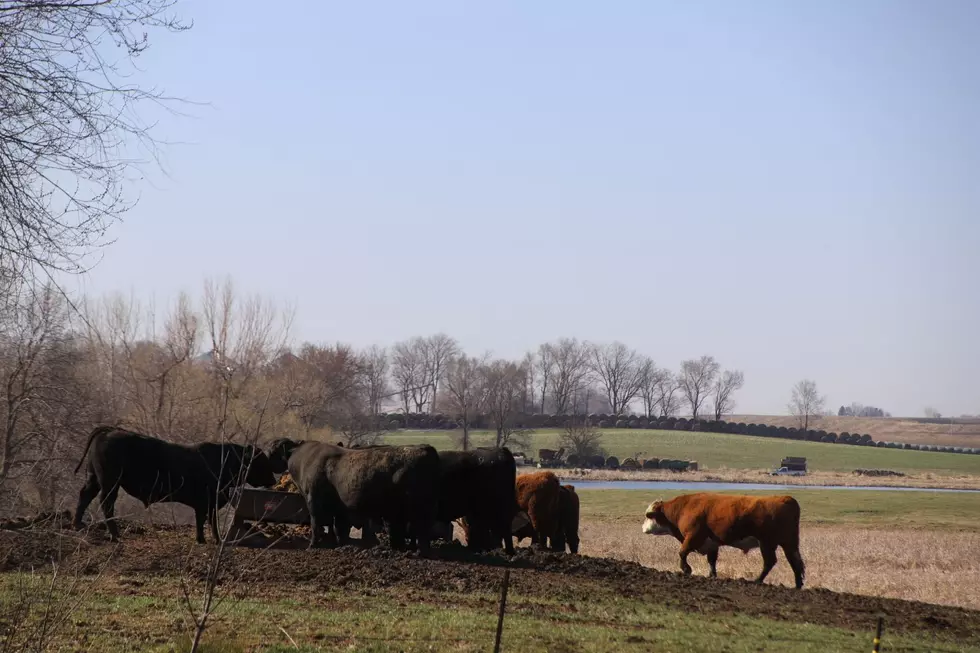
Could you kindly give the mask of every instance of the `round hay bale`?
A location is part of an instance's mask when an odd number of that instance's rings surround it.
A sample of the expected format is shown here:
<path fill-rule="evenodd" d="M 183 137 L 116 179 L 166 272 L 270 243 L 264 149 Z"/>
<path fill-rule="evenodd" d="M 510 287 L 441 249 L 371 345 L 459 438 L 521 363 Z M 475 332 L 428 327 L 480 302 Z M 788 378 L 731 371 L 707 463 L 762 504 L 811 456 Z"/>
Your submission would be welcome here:
<path fill-rule="evenodd" d="M 632 458 L 627 458 L 620 464 L 620 469 L 629 470 L 635 470 L 639 468 L 639 464 L 637 460 L 631 457 Z"/>
<path fill-rule="evenodd" d="M 589 458 L 589 462 L 590 466 L 595 468 L 600 469 L 604 466 L 605 462 L 605 458 L 601 455 L 595 455 Z"/>
<path fill-rule="evenodd" d="M 620 466 L 619 460 L 616 456 L 611 456 L 606 459 L 605 463 L 605 467 L 609 469 L 618 469 Z"/>
<path fill-rule="evenodd" d="M 645 470 L 654 470 L 659 468 L 660 459 L 655 458 L 643 460 L 642 467 Z"/>

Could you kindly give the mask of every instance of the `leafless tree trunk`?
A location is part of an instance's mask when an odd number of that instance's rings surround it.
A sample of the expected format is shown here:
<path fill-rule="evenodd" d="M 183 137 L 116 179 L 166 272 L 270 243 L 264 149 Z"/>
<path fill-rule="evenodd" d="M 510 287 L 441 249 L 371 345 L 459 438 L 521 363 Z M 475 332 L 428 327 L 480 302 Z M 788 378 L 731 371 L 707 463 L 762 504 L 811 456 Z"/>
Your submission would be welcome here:
<path fill-rule="evenodd" d="M 660 417 L 670 417 L 676 415 L 680 407 L 680 384 L 675 376 L 669 370 L 663 369 L 657 372 L 655 383 L 655 388 L 657 399 L 657 406 L 659 407 Z"/>
<path fill-rule="evenodd" d="M 491 426 L 496 432 L 495 442 L 497 447 L 502 446 L 503 434 L 509 429 L 518 400 L 522 382 L 520 368 L 513 362 L 502 360 L 496 360 L 481 367 L 484 390 L 484 402 L 485 410 Z"/>
<path fill-rule="evenodd" d="M 546 405 L 546 400 L 549 382 L 553 378 L 554 372 L 554 348 L 550 343 L 540 344 L 537 364 L 541 379 L 541 414 L 547 414 Z"/>
<path fill-rule="evenodd" d="M 714 410 L 715 420 L 721 420 L 722 416 L 726 414 L 730 414 L 733 410 L 735 405 L 733 394 L 743 386 L 744 382 L 744 376 L 742 372 L 737 370 L 727 370 L 719 377 L 714 386 Z"/>
<path fill-rule="evenodd" d="M 388 385 L 389 367 L 387 349 L 373 346 L 361 354 L 361 363 L 367 391 L 370 416 L 376 421 L 382 410 L 382 401 L 389 393 Z"/>
<path fill-rule="evenodd" d="M 587 349 L 574 338 L 558 340 L 552 347 L 554 366 L 554 379 L 553 383 L 556 408 L 556 414 L 566 414 L 570 407 L 576 391 L 580 389 L 589 373 Z"/>
<path fill-rule="evenodd" d="M 425 340 L 419 336 L 407 341 L 398 343 L 394 346 L 392 363 L 394 380 L 405 404 L 406 413 L 410 413 L 413 406 L 416 413 L 421 413 L 429 401 L 432 388 L 431 369 L 428 364 L 428 346 Z"/>
<path fill-rule="evenodd" d="M 481 410 L 485 394 L 481 370 L 482 362 L 474 358 L 463 355 L 458 355 L 447 362 L 445 373 L 445 402 L 450 410 L 461 419 L 462 427 L 461 448 L 465 451 L 470 448 L 469 421 Z"/>
<path fill-rule="evenodd" d="M 605 391 L 614 415 L 618 416 L 626 413 L 630 404 L 640 392 L 643 386 L 644 359 L 639 353 L 618 341 L 608 345 L 587 345 L 586 349 L 589 357 L 591 370 L 599 381 Z"/>
<path fill-rule="evenodd" d="M 535 402 L 535 377 L 537 365 L 535 355 L 531 352 L 527 352 L 521 364 L 522 381 L 521 400 L 521 412 L 527 414 L 534 410 Z"/>
<path fill-rule="evenodd" d="M 640 363 L 640 372 L 641 380 L 639 394 L 643 402 L 644 408 L 644 413 L 647 418 L 654 417 L 658 404 L 657 386 L 658 376 L 661 372 L 656 366 L 653 360 L 648 357 L 643 357 Z"/>
<path fill-rule="evenodd" d="M 20 274 L 61 271 L 81 272 L 91 251 L 106 244 L 107 230 L 134 204 L 127 192 L 130 181 L 146 173 L 135 147 L 156 157 L 159 143 L 152 137 L 151 126 L 138 119 L 139 108 L 146 103 L 172 109 L 174 100 L 157 91 L 142 88 L 133 81 L 141 73 L 134 61 L 148 46 L 149 30 L 180 32 L 188 27 L 170 14 L 175 0 L 66 1 L 4 0 L 0 4 L 0 232 L 0 268 Z"/>
<path fill-rule="evenodd" d="M 680 374 L 678 380 L 683 395 L 691 409 L 693 419 L 698 420 L 700 409 L 707 398 L 719 370 L 719 365 L 712 356 L 703 356 L 699 359 L 686 360 L 682 362 Z"/>
<path fill-rule="evenodd" d="M 438 386 L 444 374 L 446 363 L 460 352 L 458 343 L 452 338 L 445 334 L 440 333 L 426 339 L 424 348 L 428 381 L 431 385 L 431 397 L 429 407 L 429 412 L 434 414 L 438 396 Z"/>
<path fill-rule="evenodd" d="M 810 422 L 824 413 L 825 397 L 820 395 L 815 382 L 811 380 L 801 380 L 793 387 L 791 400 L 788 405 L 790 413 L 797 418 L 800 428 L 805 431 L 809 428 Z"/>

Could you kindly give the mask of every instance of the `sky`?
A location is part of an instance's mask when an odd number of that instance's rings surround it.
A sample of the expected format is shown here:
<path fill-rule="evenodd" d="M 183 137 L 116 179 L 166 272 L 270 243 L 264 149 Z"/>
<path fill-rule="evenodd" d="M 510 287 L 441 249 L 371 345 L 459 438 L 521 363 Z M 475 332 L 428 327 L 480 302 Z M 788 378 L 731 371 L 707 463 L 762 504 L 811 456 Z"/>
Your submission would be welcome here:
<path fill-rule="evenodd" d="M 239 289 L 295 306 L 294 341 L 389 345 L 415 335 L 448 332 L 469 351 L 513 358 L 559 337 L 626 342 L 668 368 L 705 353 L 746 374 L 736 412 L 784 415 L 794 382 L 813 378 L 832 408 L 855 401 L 916 417 L 929 405 L 948 415 L 980 412 L 980 294 L 980 2 L 883 0 L 800 2 L 297 2 L 280 6 L 246 0 L 177 4 L 194 29 L 178 35 L 151 34 L 152 48 L 140 58 L 141 82 L 202 104 L 182 106 L 183 116 L 158 114 L 157 136 L 172 142 L 164 151 L 167 175 L 151 170 L 136 184 L 140 202 L 115 229 L 98 265 L 71 287 L 90 296 L 121 292 L 167 304 L 182 290 L 199 295 L 204 278 L 230 276 Z"/>

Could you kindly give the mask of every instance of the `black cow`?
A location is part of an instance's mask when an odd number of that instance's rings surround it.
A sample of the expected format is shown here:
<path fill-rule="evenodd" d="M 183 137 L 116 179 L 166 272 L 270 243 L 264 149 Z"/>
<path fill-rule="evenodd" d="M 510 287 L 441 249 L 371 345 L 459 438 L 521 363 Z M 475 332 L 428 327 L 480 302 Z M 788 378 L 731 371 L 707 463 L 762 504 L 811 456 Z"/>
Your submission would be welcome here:
<path fill-rule="evenodd" d="M 99 426 L 92 430 L 75 474 L 81 469 L 87 454 L 89 477 L 80 491 L 74 519 L 75 529 L 82 528 L 82 518 L 91 501 L 99 494 L 102 511 L 106 519 L 111 541 L 118 541 L 119 533 L 114 518 L 114 505 L 120 488 L 143 503 L 145 507 L 158 502 L 175 502 L 190 506 L 195 510 L 197 543 L 204 543 L 204 521 L 210 521 L 213 538 L 218 540 L 217 513 L 229 500 L 232 491 L 244 482 L 256 487 L 271 487 L 275 482 L 269 459 L 262 451 L 254 447 L 230 443 L 206 442 L 188 446 L 176 444 L 113 426 Z"/>
<path fill-rule="evenodd" d="M 324 544 L 324 526 L 335 526 L 330 539 L 338 538 L 341 544 L 349 543 L 351 526 L 362 528 L 362 545 L 376 545 L 377 539 L 370 520 L 382 520 L 387 528 L 392 548 L 403 550 L 406 546 L 407 523 L 411 522 L 418 527 L 418 546 L 423 555 L 428 554 L 436 506 L 436 487 L 439 470 L 439 457 L 435 449 L 428 445 L 364 447 L 355 449 L 317 442 L 298 443 L 280 439 L 273 444 L 272 460 L 277 468 L 284 459 L 289 473 L 306 500 L 311 520 L 311 547 Z"/>
<path fill-rule="evenodd" d="M 440 521 L 450 522 L 463 517 L 467 521 L 467 546 L 475 551 L 499 546 L 502 540 L 507 554 L 514 554 L 513 540 L 511 533 L 512 522 L 518 510 L 515 485 L 516 477 L 516 465 L 512 453 L 505 448 L 478 448 L 467 451 L 445 451 L 440 453 L 439 503 L 437 517 Z"/>

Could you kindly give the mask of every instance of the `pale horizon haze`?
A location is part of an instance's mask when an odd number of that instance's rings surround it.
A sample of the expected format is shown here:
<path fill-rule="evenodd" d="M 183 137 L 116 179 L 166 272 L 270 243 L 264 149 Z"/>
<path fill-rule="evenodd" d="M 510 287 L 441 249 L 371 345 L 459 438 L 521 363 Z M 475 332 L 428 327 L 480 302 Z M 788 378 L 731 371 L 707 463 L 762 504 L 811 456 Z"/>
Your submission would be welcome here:
<path fill-rule="evenodd" d="M 141 201 L 109 235 L 116 239 L 93 272 L 68 282 L 68 289 L 91 296 L 121 292 L 167 305 L 182 289 L 199 296 L 204 278 L 231 276 L 238 289 L 296 306 L 293 342 L 345 342 L 360 348 L 445 331 L 469 352 L 516 358 L 558 337 L 624 342 L 676 371 L 681 360 L 708 354 L 746 374 L 735 411 L 742 414 L 785 414 L 792 384 L 804 378 L 816 381 L 831 410 L 856 400 L 902 416 L 921 416 L 927 404 L 947 415 L 980 414 L 980 296 L 980 3 L 911 1 L 526 3 L 270 3 L 214 1 L 176 5 L 195 27 L 182 35 L 152 34 L 140 82 L 206 105 L 182 107 L 190 116 L 157 115 L 169 176 L 153 172 L 137 186 Z"/>

